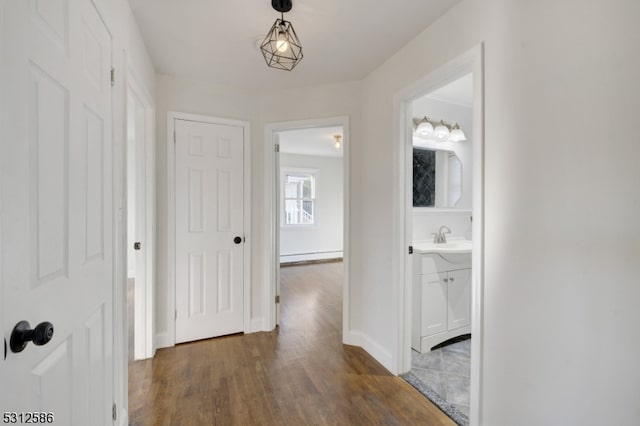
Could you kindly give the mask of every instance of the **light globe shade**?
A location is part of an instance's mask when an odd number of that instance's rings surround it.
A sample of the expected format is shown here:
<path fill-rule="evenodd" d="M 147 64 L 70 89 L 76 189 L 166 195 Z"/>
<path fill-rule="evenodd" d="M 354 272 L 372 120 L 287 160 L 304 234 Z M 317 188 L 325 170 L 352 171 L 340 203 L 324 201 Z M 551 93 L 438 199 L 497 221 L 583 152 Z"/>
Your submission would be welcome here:
<path fill-rule="evenodd" d="M 466 137 L 464 133 L 460 128 L 456 127 L 451 131 L 449 138 L 449 140 L 456 142 L 465 141 L 466 141 Z"/>
<path fill-rule="evenodd" d="M 434 132 L 435 136 L 439 138 L 440 139 L 445 139 L 449 136 L 450 132 L 448 127 L 441 121 L 440 124 L 435 127 Z"/>
<path fill-rule="evenodd" d="M 434 131 L 433 125 L 428 121 L 426 117 L 422 120 L 421 120 L 416 129 L 416 133 L 423 136 L 429 135 L 433 133 Z"/>

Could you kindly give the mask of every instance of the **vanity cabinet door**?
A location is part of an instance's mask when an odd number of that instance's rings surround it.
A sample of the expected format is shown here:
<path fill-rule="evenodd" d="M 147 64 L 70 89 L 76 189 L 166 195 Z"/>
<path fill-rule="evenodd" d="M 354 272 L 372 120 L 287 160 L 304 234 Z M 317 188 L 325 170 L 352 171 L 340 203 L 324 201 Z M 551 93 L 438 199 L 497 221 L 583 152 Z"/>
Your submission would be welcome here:
<path fill-rule="evenodd" d="M 448 274 L 447 292 L 448 302 L 448 330 L 453 330 L 470 324 L 471 308 L 471 269 L 462 269 L 464 270 L 450 271 Z"/>
<path fill-rule="evenodd" d="M 421 276 L 422 288 L 422 336 L 428 336 L 448 330 L 447 329 L 447 273 L 435 273 Z"/>

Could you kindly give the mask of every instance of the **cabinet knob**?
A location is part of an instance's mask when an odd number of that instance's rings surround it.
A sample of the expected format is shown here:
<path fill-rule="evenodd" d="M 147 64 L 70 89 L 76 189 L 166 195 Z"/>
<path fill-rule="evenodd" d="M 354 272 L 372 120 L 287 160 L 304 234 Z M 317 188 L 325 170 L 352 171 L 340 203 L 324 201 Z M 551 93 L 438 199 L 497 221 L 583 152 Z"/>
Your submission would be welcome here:
<path fill-rule="evenodd" d="M 443 280 L 446 284 L 449 280 L 447 278 L 444 278 Z"/>
<path fill-rule="evenodd" d="M 452 277 L 449 279 L 452 283 L 454 280 L 454 278 Z"/>

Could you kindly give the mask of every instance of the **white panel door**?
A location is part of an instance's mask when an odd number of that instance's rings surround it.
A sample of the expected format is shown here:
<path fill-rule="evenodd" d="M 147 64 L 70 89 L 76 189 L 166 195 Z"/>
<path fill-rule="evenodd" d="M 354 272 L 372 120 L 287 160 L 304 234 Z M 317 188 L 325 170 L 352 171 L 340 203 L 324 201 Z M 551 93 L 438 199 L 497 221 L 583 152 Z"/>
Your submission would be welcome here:
<path fill-rule="evenodd" d="M 244 213 L 243 129 L 239 127 L 192 121 L 176 120 L 175 172 L 176 214 L 176 343 L 225 335 L 243 331 L 243 273 Z"/>
<path fill-rule="evenodd" d="M 110 79 L 111 57 L 111 36 L 90 0 L 8 0 L 2 2 L 1 37 L 2 41 L 1 154 L 1 240 L 2 332 L 9 342 L 14 325 L 24 320 L 33 327 L 44 321 L 52 322 L 55 330 L 51 341 L 39 347 L 30 342 L 22 352 L 9 351 L 2 365 L 2 388 L 0 392 L 0 408 L 13 412 L 52 412 L 57 425 L 111 425 L 112 381 L 112 293 L 113 281 L 111 91 Z"/>

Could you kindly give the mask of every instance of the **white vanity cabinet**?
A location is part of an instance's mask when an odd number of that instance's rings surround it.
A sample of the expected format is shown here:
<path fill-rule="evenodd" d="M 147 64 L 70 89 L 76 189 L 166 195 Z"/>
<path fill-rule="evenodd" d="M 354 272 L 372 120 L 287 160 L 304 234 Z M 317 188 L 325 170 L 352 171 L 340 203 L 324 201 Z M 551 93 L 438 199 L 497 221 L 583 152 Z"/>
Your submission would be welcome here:
<path fill-rule="evenodd" d="M 414 258 L 413 291 L 413 312 L 412 347 L 419 352 L 428 352 L 434 346 L 451 338 L 470 333 L 471 315 L 471 254 L 440 254 L 432 253 L 419 255 Z"/>

